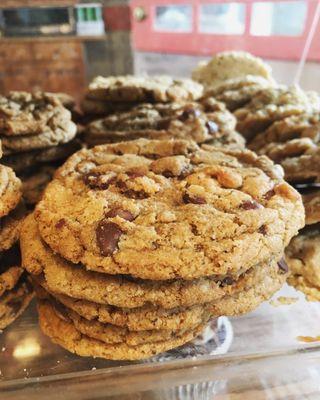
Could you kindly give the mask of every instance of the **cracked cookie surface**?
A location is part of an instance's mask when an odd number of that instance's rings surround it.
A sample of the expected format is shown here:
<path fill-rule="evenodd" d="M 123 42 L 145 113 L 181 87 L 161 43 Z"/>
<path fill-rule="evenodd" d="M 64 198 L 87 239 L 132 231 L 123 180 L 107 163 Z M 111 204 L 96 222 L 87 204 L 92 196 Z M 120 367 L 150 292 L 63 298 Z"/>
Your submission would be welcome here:
<path fill-rule="evenodd" d="M 293 188 L 283 181 L 282 170 L 265 157 L 259 157 L 249 151 L 226 151 L 213 148 L 209 150 L 201 149 L 194 143 L 183 141 L 150 141 L 141 139 L 136 141 L 101 146 L 78 152 L 56 173 L 55 180 L 48 185 L 43 198 L 36 208 L 35 216 L 41 236 L 54 251 L 74 263 L 82 263 L 88 269 L 111 274 L 127 274 L 144 279 L 161 280 L 177 278 L 192 279 L 203 276 L 236 274 L 243 268 L 249 268 L 277 257 L 304 223 L 304 212 L 300 195 Z"/>

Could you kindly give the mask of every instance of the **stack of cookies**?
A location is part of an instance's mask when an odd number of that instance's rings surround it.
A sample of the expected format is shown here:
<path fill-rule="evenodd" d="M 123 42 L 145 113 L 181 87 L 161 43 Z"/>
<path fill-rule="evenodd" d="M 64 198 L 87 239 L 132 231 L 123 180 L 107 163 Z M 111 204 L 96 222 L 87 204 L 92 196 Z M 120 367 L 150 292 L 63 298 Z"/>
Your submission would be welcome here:
<path fill-rule="evenodd" d="M 37 290 L 40 328 L 54 341 L 75 354 L 113 359 L 142 359 L 182 345 L 196 337 L 202 330 L 209 318 L 224 315 L 238 315 L 252 310 L 281 287 L 287 276 L 287 267 L 282 257 L 284 249 L 292 238 L 304 224 L 304 212 L 300 194 L 283 180 L 283 171 L 264 156 L 260 157 L 248 150 L 226 150 L 206 145 L 202 148 L 193 142 L 181 140 L 139 140 L 99 146 L 77 152 L 58 170 L 35 210 L 24 222 L 21 234 L 21 246 L 23 265 L 30 274 Z"/>
<path fill-rule="evenodd" d="M 71 112 L 63 106 L 60 100 L 61 96 L 42 92 L 33 93 L 21 92 L 11 92 L 6 96 L 0 96 L 0 135 L 4 154 L 3 163 L 9 166 L 24 180 L 29 181 L 28 187 L 33 186 L 34 190 L 41 190 L 35 185 L 39 179 L 43 181 L 41 166 L 47 168 L 48 163 L 54 164 L 66 158 L 72 153 L 79 149 L 79 143 L 74 140 L 77 130 L 76 126 L 71 120 Z M 28 191 L 26 193 L 26 201 L 29 201 Z M 45 176 L 49 173 L 46 169 Z M 64 101 L 68 100 L 63 97 Z"/>
<path fill-rule="evenodd" d="M 175 79 L 169 76 L 149 77 L 128 75 L 126 76 L 97 77 L 90 83 L 81 105 L 84 114 L 87 120 L 94 120 L 113 113 L 123 111 L 127 111 L 142 103 L 159 103 L 182 102 L 194 101 L 201 97 L 203 90 L 202 85 L 189 79 Z"/>
<path fill-rule="evenodd" d="M 25 309 L 31 300 L 33 295 L 33 291 L 26 280 L 26 275 L 21 267 L 21 263 L 19 247 L 17 243 L 19 236 L 21 224 L 26 213 L 22 200 L 21 182 L 16 176 L 12 169 L 0 164 L 0 216 L 1 220 L 0 235 L 0 329 L 3 329 L 15 320 Z"/>

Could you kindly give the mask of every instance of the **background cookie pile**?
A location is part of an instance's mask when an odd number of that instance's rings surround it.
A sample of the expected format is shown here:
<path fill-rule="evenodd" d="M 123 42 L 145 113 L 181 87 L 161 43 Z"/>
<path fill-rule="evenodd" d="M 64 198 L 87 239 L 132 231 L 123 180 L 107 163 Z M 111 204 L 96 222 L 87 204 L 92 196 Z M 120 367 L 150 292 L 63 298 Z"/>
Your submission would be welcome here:
<path fill-rule="evenodd" d="M 213 97 L 225 103 L 228 109 L 233 112 L 237 120 L 237 130 L 247 139 L 247 147 L 261 155 L 265 155 L 283 167 L 285 174 L 285 179 L 301 192 L 306 212 L 306 226 L 292 242 L 286 251 L 287 258 L 292 274 L 288 281 L 307 295 L 309 299 L 320 300 L 320 141 L 320 102 L 319 95 L 314 92 L 307 92 L 296 86 L 290 87 L 283 85 L 276 84 L 272 78 L 270 68 L 260 60 L 246 53 L 232 52 L 226 52 L 216 56 L 207 64 L 203 64 L 194 71 L 194 77 L 206 86 L 204 97 Z M 238 67 L 236 71 L 227 67 L 231 63 L 236 63 Z"/>
<path fill-rule="evenodd" d="M 32 205 L 38 200 L 44 187 L 51 179 L 56 165 L 80 148 L 79 144 L 74 139 L 77 132 L 77 127 L 71 119 L 71 112 L 65 108 L 61 101 L 70 106 L 72 105 L 69 96 L 63 95 L 39 92 L 33 94 L 25 92 L 11 92 L 6 96 L 0 96 L 0 136 L 4 153 L 3 163 L 14 169 L 24 183 L 23 188 L 25 203 Z"/>
<path fill-rule="evenodd" d="M 33 296 L 33 291 L 31 286 L 26 279 L 26 274 L 21 266 L 20 252 L 18 242 L 21 224 L 26 212 L 22 199 L 21 182 L 16 176 L 12 169 L 0 164 L 0 216 L 1 220 L 0 233 L 0 329 L 3 329 L 13 322 L 27 307 Z"/>
<path fill-rule="evenodd" d="M 237 315 L 252 310 L 278 290 L 287 278 L 287 266 L 282 258 L 285 246 L 304 224 L 304 213 L 300 195 L 284 181 L 281 170 L 265 157 L 259 157 L 247 150 L 229 151 L 208 146 L 201 148 L 191 141 L 138 139 L 134 141 L 96 147 L 90 150 L 83 150 L 72 156 L 56 174 L 35 210 L 24 222 L 21 235 L 22 262 L 36 284 L 39 303 L 39 318 L 42 329 L 54 342 L 77 354 L 115 359 L 142 359 L 181 345 L 191 340 L 201 332 L 209 318 L 225 315 Z"/>

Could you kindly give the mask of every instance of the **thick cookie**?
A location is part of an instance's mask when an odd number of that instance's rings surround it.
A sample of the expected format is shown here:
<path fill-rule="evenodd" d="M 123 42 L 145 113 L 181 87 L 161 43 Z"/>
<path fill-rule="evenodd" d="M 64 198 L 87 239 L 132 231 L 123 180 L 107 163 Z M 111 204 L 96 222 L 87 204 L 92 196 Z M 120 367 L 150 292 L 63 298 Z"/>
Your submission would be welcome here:
<path fill-rule="evenodd" d="M 77 139 L 75 139 L 70 142 L 53 147 L 51 147 L 44 149 L 40 149 L 27 152 L 20 153 L 8 155 L 1 159 L 2 163 L 10 167 L 18 174 L 26 174 L 31 170 L 43 164 L 60 162 L 64 160 L 77 151 L 83 147 L 81 142 Z"/>
<path fill-rule="evenodd" d="M 57 96 L 42 92 L 31 93 L 14 91 L 5 96 L 0 96 L 0 131 L 2 136 L 8 138 L 12 136 L 35 135 L 46 135 L 47 138 L 52 137 L 58 132 L 60 136 L 70 136 L 76 129 L 74 124 L 70 125 L 71 117 L 71 113 L 62 105 Z"/>
<path fill-rule="evenodd" d="M 178 337 L 167 340 L 154 343 L 148 343 L 132 346 L 125 343 L 113 344 L 107 344 L 99 340 L 91 338 L 81 333 L 69 319 L 62 317 L 48 301 L 40 301 L 38 305 L 40 326 L 43 332 L 52 339 L 53 342 L 58 344 L 68 350 L 81 356 L 90 356 L 116 360 L 137 360 L 147 358 L 168 350 L 181 346 L 195 338 L 204 329 L 204 325 L 200 325 L 196 329 L 190 330 Z"/>
<path fill-rule="evenodd" d="M 288 281 L 291 285 L 304 292 L 309 299 L 319 301 L 320 299 L 320 222 L 306 227 L 300 232 L 298 236 L 293 239 L 286 250 L 286 258 L 291 271 L 291 275 Z"/>
<path fill-rule="evenodd" d="M 93 99 L 85 97 L 81 103 L 81 109 L 84 114 L 89 114 L 96 117 L 93 119 L 99 119 L 99 117 L 104 116 L 115 113 L 120 112 L 128 111 L 137 106 L 139 103 L 132 103 L 123 102 L 119 103 L 113 102 L 107 102 L 103 100 Z"/>
<path fill-rule="evenodd" d="M 7 215 L 17 206 L 21 199 L 22 194 L 21 187 L 21 182 L 19 178 L 17 178 L 13 170 L 10 168 L 0 164 L 0 218 L 1 218 Z"/>
<path fill-rule="evenodd" d="M 20 267 L 21 263 L 20 253 L 18 244 L 6 251 L 0 252 L 0 297 L 7 291 L 13 289 L 19 280 L 24 270 Z"/>
<path fill-rule="evenodd" d="M 244 106 L 251 101 L 254 97 L 259 91 L 269 87 L 274 86 L 271 81 L 259 76 L 250 75 L 243 77 L 229 79 L 223 82 L 219 85 L 213 88 L 207 90 L 204 95 L 204 99 L 208 98 L 213 97 L 217 100 L 223 102 L 230 111 L 234 111 L 239 108 Z"/>
<path fill-rule="evenodd" d="M 3 329 L 9 325 L 13 322 L 22 314 L 29 304 L 33 297 L 33 291 L 30 284 L 24 280 L 20 282 L 13 289 L 4 293 L 0 298 L 0 329 Z"/>
<path fill-rule="evenodd" d="M 249 151 L 226 151 L 213 148 L 209 150 L 201 149 L 193 143 L 184 141 L 151 141 L 141 140 L 101 146 L 75 153 L 57 172 L 54 181 L 49 184 L 35 213 L 41 236 L 53 250 L 74 263 L 82 263 L 86 268 L 112 274 L 127 274 L 144 279 L 163 280 L 176 278 L 193 279 L 199 277 L 215 275 L 237 275 L 242 268 L 247 269 L 279 256 L 290 240 L 304 224 L 304 211 L 300 195 L 282 179 L 282 170 L 265 157 L 260 157 Z"/>
<path fill-rule="evenodd" d="M 244 139 L 235 130 L 236 121 L 232 114 L 228 111 L 222 103 L 212 102 L 206 107 L 202 107 L 198 104 L 194 103 L 190 103 L 183 106 L 177 103 L 163 104 L 145 104 L 137 107 L 128 112 L 114 114 L 102 119 L 93 122 L 88 125 L 85 130 L 84 140 L 90 145 L 110 143 L 141 138 L 154 139 L 189 139 L 199 143 L 209 142 L 217 146 L 225 147 L 244 148 Z"/>
<path fill-rule="evenodd" d="M 308 114 L 294 115 L 275 122 L 265 131 L 259 134 L 250 142 L 249 147 L 252 150 L 258 152 L 267 145 L 273 143 L 278 143 L 276 144 L 284 143 L 290 140 L 296 139 L 309 138 L 315 143 L 320 143 L 320 131 L 319 114 Z"/>
<path fill-rule="evenodd" d="M 150 77 L 140 77 L 127 75 L 129 76 L 113 76 L 105 78 L 100 76 L 95 78 L 90 84 L 86 94 L 86 98 L 115 102 L 122 102 L 126 103 L 131 102 L 149 102 L 153 103 L 158 102 L 185 101 L 189 101 L 196 100 L 201 97 L 203 90 L 202 85 L 189 79 L 175 79 L 168 76 Z"/>
<path fill-rule="evenodd" d="M 20 231 L 21 223 L 26 215 L 26 209 L 23 203 L 21 203 L 12 211 L 7 215 L 0 219 L 0 252 L 10 249 L 14 243 L 16 243 L 19 237 Z"/>
<path fill-rule="evenodd" d="M 210 60 L 207 62 L 203 62 L 193 71 L 192 76 L 193 79 L 203 84 L 207 88 L 213 88 L 218 86 L 230 79 L 244 79 L 249 75 L 261 77 L 271 81 L 273 81 L 271 67 L 265 63 L 261 58 L 256 57 L 249 53 L 241 51 L 225 51 L 217 54 Z"/>
<path fill-rule="evenodd" d="M 261 91 L 244 107 L 235 111 L 235 115 L 238 121 L 237 126 L 237 130 L 250 140 L 257 134 L 267 129 L 274 122 L 290 116 L 304 114 L 311 114 L 319 112 L 320 103 L 320 99 L 317 93 L 313 92 L 306 92 L 295 86 L 292 87 L 281 86 L 268 88 Z"/>
<path fill-rule="evenodd" d="M 44 149 L 57 146 L 60 144 L 66 143 L 72 140 L 75 136 L 77 132 L 77 128 L 75 124 L 70 120 L 64 120 L 66 121 L 61 121 L 48 129 L 44 128 L 41 133 L 34 135 L 30 136 L 21 136 L 13 135 L 15 136 L 2 137 L 1 141 L 2 141 L 3 154 L 8 155 L 18 153 L 22 153 L 34 150 Z"/>
<path fill-rule="evenodd" d="M 167 309 L 179 307 L 186 307 L 209 302 L 219 299 L 227 294 L 231 294 L 248 289 L 269 272 L 271 262 L 265 265 L 252 268 L 238 277 L 234 278 L 227 276 L 203 278 L 191 281 L 178 280 L 166 281 L 155 281 L 136 279 L 128 276 L 110 275 L 87 271 L 79 265 L 74 265 L 55 255 L 41 242 L 33 216 L 29 215 L 23 225 L 21 231 L 22 266 L 31 274 L 38 274 L 42 273 L 49 291 L 69 296 L 74 298 L 87 300 L 102 304 L 107 304 L 119 307 L 132 308 L 142 307 L 151 304 Z"/>

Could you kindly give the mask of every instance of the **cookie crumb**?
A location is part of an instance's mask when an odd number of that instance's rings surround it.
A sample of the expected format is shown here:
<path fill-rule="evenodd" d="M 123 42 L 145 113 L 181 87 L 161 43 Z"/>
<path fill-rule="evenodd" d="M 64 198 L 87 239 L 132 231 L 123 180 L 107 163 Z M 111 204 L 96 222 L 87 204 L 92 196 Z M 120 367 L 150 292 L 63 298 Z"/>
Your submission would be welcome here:
<path fill-rule="evenodd" d="M 289 297 L 281 296 L 276 299 L 271 300 L 269 304 L 270 304 L 275 307 L 278 307 L 284 305 L 290 305 L 295 303 L 299 300 L 298 297 Z"/>

